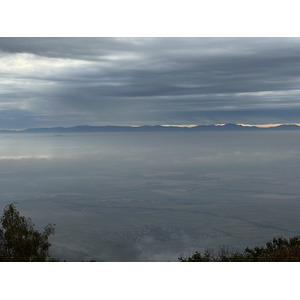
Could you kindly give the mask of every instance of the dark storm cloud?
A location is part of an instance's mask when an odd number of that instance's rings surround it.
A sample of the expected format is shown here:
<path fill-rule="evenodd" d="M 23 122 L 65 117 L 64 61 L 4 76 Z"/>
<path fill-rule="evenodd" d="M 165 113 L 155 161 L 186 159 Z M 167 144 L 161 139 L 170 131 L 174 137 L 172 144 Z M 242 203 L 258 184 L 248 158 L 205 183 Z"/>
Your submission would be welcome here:
<path fill-rule="evenodd" d="M 300 84 L 300 39 L 294 38 L 0 38 L 0 109 L 7 112 L 19 110 L 17 115 L 32 116 L 32 124 L 56 125 L 69 126 L 79 124 L 132 124 L 223 123 L 227 122 L 246 123 L 269 123 L 300 122 L 296 112 L 299 108 Z M 29 127 L 28 119 L 22 126 Z"/>

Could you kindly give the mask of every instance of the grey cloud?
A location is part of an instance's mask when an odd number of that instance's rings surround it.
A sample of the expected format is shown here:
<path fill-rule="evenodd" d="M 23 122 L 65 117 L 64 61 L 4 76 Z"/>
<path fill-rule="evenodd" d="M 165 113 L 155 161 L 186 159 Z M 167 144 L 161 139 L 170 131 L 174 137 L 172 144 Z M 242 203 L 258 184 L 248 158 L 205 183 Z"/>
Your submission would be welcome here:
<path fill-rule="evenodd" d="M 3 52 L 12 53 L 28 53 L 36 55 L 55 58 L 93 60 L 99 59 L 101 56 L 110 55 L 115 52 L 120 53 L 122 43 L 115 41 L 114 39 L 108 38 L 97 39 L 93 38 L 1 38 L 0 48 Z"/>
<path fill-rule="evenodd" d="M 65 118 L 64 126 L 75 122 L 86 123 L 151 124 L 159 122 L 164 123 L 180 122 L 185 123 L 216 123 L 233 122 L 237 119 L 245 123 L 257 122 L 262 123 L 272 120 L 276 122 L 299 122 L 293 111 L 299 107 L 300 55 L 300 39 L 293 38 L 116 38 L 0 38 L 1 59 L 27 53 L 31 55 L 31 63 L 39 65 L 37 71 L 24 70 L 12 69 L 0 70 L 0 76 L 8 83 L 0 85 L 0 104 L 12 98 L 10 110 L 18 109 L 35 116 L 32 122 L 46 118 L 47 124 L 60 125 Z"/>

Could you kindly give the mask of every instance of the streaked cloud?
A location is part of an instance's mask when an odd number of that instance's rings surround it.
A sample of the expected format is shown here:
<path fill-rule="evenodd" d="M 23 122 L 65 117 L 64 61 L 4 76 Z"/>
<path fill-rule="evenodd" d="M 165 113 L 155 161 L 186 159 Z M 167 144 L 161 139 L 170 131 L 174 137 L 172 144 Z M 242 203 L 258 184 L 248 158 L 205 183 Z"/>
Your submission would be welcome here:
<path fill-rule="evenodd" d="M 300 43 L 300 38 L 0 38 L 0 108 L 2 117 L 0 128 L 21 128 L 43 126 L 71 126 L 81 124 L 99 125 L 186 124 L 235 123 L 260 124 L 275 123 L 299 123 Z"/>

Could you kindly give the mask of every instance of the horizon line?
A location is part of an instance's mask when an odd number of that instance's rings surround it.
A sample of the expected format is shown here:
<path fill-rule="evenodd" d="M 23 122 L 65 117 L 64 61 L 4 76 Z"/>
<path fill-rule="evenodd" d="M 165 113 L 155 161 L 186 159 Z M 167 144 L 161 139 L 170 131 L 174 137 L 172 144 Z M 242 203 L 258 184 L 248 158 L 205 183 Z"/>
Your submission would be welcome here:
<path fill-rule="evenodd" d="M 255 124 L 237 123 L 222 123 L 218 124 L 176 124 L 162 124 L 159 126 L 168 127 L 186 127 L 190 128 L 200 126 L 213 126 L 211 125 L 218 126 L 224 126 L 230 124 L 239 125 L 245 127 L 252 127 L 267 128 L 276 127 L 284 125 L 293 125 L 300 126 L 300 123 L 277 123 L 259 124 Z M 133 126 L 135 127 L 146 126 L 144 125 L 136 125 L 138 126 Z"/>
<path fill-rule="evenodd" d="M 1 128 L 0 130 L 3 131 L 7 130 L 10 131 L 22 131 L 31 129 L 52 128 L 56 128 L 58 127 L 63 128 L 84 127 L 82 126 L 99 127 L 106 127 L 110 126 L 121 127 L 130 127 L 134 128 L 146 126 L 154 127 L 155 126 L 170 127 L 187 128 L 191 128 L 199 126 L 220 126 L 220 127 L 231 124 L 240 126 L 245 127 L 269 128 L 276 127 L 284 125 L 295 125 L 300 127 L 300 123 L 279 123 L 257 124 L 235 123 L 222 123 L 214 124 L 210 123 L 212 124 L 167 124 L 145 125 L 147 124 L 141 125 L 86 125 L 88 124 L 82 125 L 65 126 L 35 127 L 21 128 L 15 129 Z"/>

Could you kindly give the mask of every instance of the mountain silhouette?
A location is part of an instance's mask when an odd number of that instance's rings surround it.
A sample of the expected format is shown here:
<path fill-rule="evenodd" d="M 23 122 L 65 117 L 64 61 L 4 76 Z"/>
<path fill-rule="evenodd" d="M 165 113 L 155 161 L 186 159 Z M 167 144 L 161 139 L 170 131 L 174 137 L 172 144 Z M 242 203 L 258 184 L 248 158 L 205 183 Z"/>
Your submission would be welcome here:
<path fill-rule="evenodd" d="M 111 125 L 105 126 L 100 126 L 80 125 L 72 127 L 56 127 L 32 128 L 20 130 L 0 130 L 0 133 L 42 133 L 74 133 L 97 132 L 163 132 L 184 131 L 188 132 L 201 131 L 253 131 L 253 130 L 257 131 L 266 130 L 270 131 L 279 130 L 299 130 L 300 126 L 296 125 L 281 125 L 273 127 L 264 128 L 255 126 L 244 126 L 231 123 L 223 125 L 199 125 L 192 127 L 165 126 L 159 125 L 145 125 L 136 127 L 130 126 L 115 126 Z"/>

